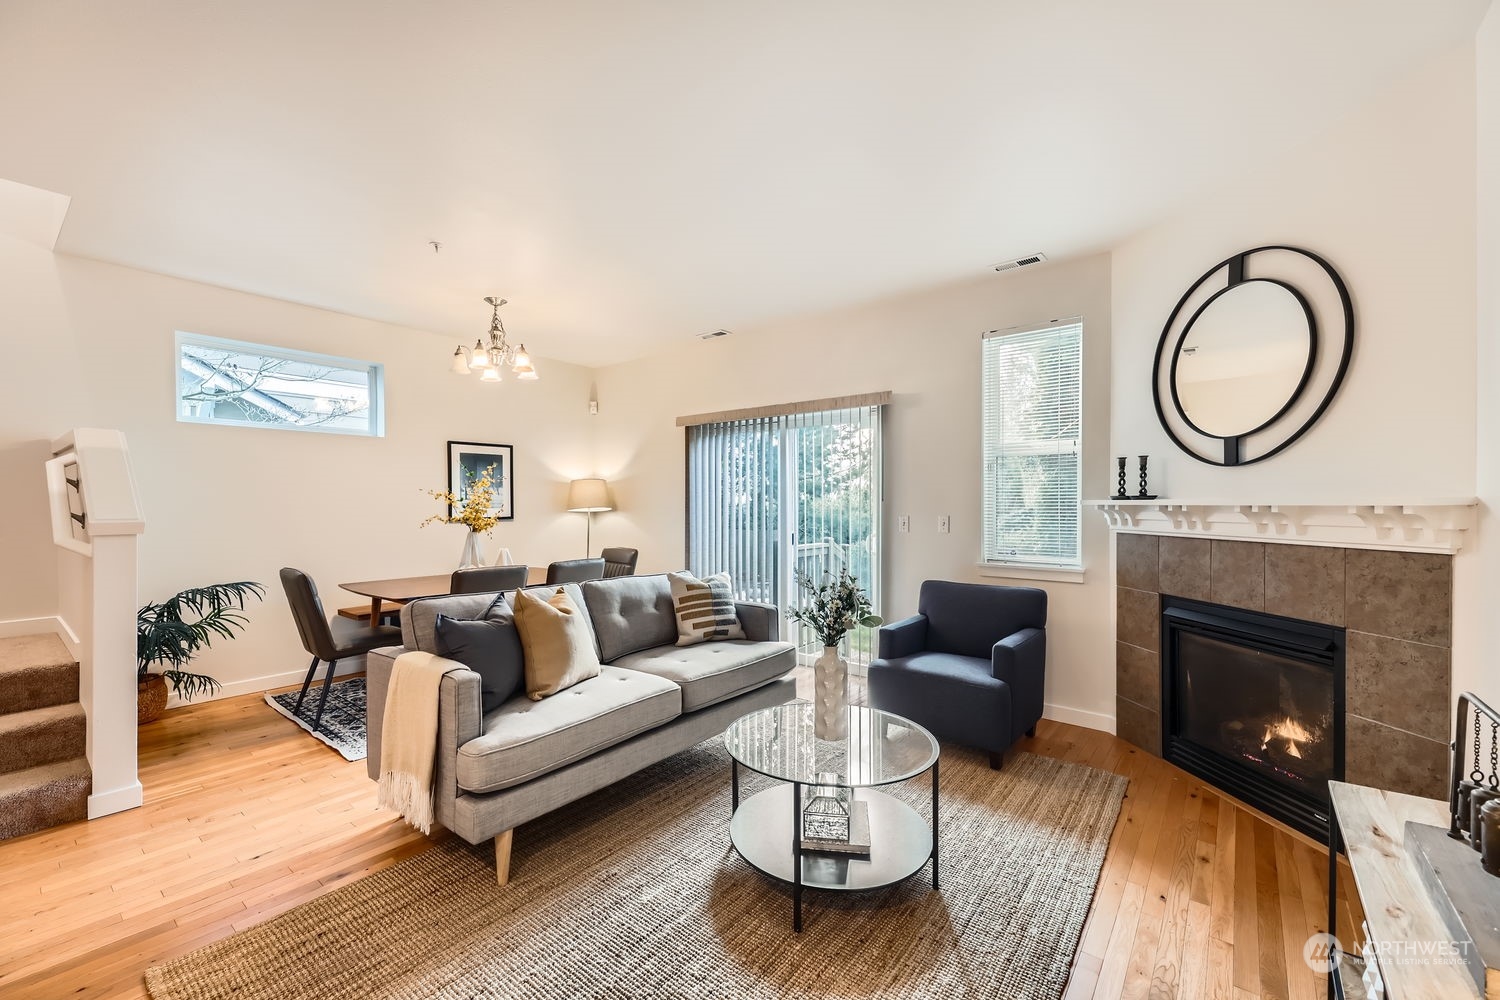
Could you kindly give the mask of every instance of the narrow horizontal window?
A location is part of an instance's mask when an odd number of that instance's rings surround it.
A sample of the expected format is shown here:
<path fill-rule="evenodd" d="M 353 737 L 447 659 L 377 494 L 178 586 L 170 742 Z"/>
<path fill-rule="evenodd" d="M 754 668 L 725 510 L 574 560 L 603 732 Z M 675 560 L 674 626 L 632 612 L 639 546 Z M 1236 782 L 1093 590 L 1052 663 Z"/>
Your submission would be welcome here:
<path fill-rule="evenodd" d="M 1081 569 L 1082 323 L 1067 320 L 1036 329 L 987 335 L 982 346 L 983 433 L 982 563 L 1061 570 Z"/>
<path fill-rule="evenodd" d="M 176 343 L 177 377 L 177 414 L 179 421 L 374 436 L 383 436 L 383 368 L 376 363 L 179 332 Z"/>

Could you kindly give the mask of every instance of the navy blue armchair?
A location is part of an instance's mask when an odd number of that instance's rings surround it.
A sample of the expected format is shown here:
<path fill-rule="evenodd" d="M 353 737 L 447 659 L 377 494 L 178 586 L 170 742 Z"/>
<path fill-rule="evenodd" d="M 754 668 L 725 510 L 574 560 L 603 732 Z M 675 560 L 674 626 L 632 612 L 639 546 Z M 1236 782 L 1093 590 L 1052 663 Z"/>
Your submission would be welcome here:
<path fill-rule="evenodd" d="M 1045 675 L 1047 592 L 1036 588 L 993 586 L 929 580 L 921 585 L 917 615 L 879 628 L 878 657 L 869 664 L 868 685 L 870 706 L 914 720 L 941 739 L 989 751 L 991 767 L 1000 769 L 1004 751 L 1024 734 L 1031 737 L 1042 714 Z"/>

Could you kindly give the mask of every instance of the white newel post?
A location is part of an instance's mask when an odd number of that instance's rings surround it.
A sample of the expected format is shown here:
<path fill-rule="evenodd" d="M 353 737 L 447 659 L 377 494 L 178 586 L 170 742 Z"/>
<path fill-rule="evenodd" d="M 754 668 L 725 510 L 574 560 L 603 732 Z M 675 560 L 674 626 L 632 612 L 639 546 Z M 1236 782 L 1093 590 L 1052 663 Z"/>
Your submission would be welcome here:
<path fill-rule="evenodd" d="M 124 435 L 114 430 L 79 428 L 53 442 L 47 475 L 54 542 L 58 548 L 60 595 L 59 616 L 70 634 L 63 636 L 80 662 L 80 700 L 87 718 L 87 754 L 93 776 L 87 814 L 91 819 L 139 806 L 143 795 L 138 776 L 135 641 L 135 617 L 138 599 L 138 537 L 145 529 Z"/>

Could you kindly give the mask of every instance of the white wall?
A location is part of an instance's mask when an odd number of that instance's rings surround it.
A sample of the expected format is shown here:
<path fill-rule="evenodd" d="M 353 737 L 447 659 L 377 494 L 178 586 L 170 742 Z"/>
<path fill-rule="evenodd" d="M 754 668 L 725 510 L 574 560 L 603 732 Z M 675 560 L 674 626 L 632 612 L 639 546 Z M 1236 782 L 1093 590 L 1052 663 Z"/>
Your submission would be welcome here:
<path fill-rule="evenodd" d="M 885 615 L 898 617 L 914 612 L 918 585 L 926 578 L 979 581 L 980 447 L 979 338 L 984 331 L 1082 314 L 1085 322 L 1086 495 L 1103 496 L 1110 490 L 1107 416 L 1109 411 L 1110 287 L 1108 258 L 1098 256 L 1001 275 L 737 333 L 719 341 L 693 342 L 668 353 L 599 371 L 598 473 L 612 482 L 618 510 L 596 520 L 595 543 L 636 545 L 646 571 L 680 567 L 684 560 L 684 432 L 673 423 L 679 415 L 883 390 L 895 393 L 885 419 Z M 1085 513 L 1086 583 L 1041 583 L 1050 593 L 1048 696 L 1051 716 L 1107 729 L 1114 725 L 1112 587 L 1107 534 L 1101 518 Z M 911 514 L 912 533 L 895 533 L 895 518 Z M 952 515 L 952 533 L 937 533 L 938 515 Z"/>
<path fill-rule="evenodd" d="M 1271 502 L 1390 500 L 1486 495 L 1500 504 L 1500 409 L 1493 400 L 1500 364 L 1496 348 L 1497 199 L 1496 94 L 1500 89 L 1497 14 L 1491 11 L 1479 50 L 1468 44 L 1414 73 L 1274 171 L 1236 180 L 1176 216 L 1128 240 L 1113 253 L 1114 324 L 1113 441 L 1121 452 L 1149 451 L 1164 456 L 1161 494 L 1176 498 L 1241 499 Z M 1176 451 L 1160 430 L 1149 391 L 1155 340 L 1178 297 L 1207 267 L 1237 251 L 1269 243 L 1287 243 L 1319 252 L 1340 271 L 1351 292 L 1356 316 L 1356 351 L 1343 388 L 1321 421 L 1286 452 L 1261 464 L 1232 470 L 1203 465 Z M 1491 689 L 1500 633 L 1492 612 L 1500 595 L 1500 545 L 1495 518 L 1487 515 L 1455 561 L 1453 690 L 1479 685 L 1478 672 L 1488 669 Z M 1477 171 L 1486 215 L 1478 235 L 1490 248 L 1476 275 L 1476 70 L 1482 111 L 1489 123 Z M 1476 357 L 1476 302 L 1483 312 L 1478 387 L 1471 375 Z M 1479 552 L 1485 552 L 1487 590 L 1479 591 Z M 1489 633 L 1481 646 L 1480 627 L 1487 617 Z"/>
<path fill-rule="evenodd" d="M 1500 618 L 1494 611 L 1500 604 L 1500 395 L 1495 387 L 1500 386 L 1500 6 L 1493 6 L 1482 25 L 1476 38 L 1477 210 L 1477 362 L 1475 367 L 1478 402 L 1477 437 L 1477 490 L 1481 503 L 1477 543 L 1460 561 L 1461 623 L 1471 624 L 1455 636 L 1454 691 L 1473 690 L 1493 706 L 1500 706 Z"/>
<path fill-rule="evenodd" d="M 1474 495 L 1475 386 L 1468 376 L 1475 344 L 1474 186 L 1474 53 L 1467 46 L 1422 69 L 1274 170 L 1227 180 L 1221 189 L 1120 245 L 1113 254 L 1113 345 L 1112 441 L 1119 454 L 1150 453 L 1160 476 L 1158 494 L 1185 499 L 1244 498 L 1283 502 Z M 1201 464 L 1176 449 L 1162 432 L 1151 402 L 1151 367 L 1156 341 L 1178 297 L 1212 265 L 1240 250 L 1283 242 L 1322 254 L 1340 272 L 1349 288 L 1356 313 L 1356 349 L 1343 389 L 1318 424 L 1288 451 L 1262 464 L 1229 470 Z"/>
<path fill-rule="evenodd" d="M 198 664 L 238 693 L 300 678 L 307 665 L 276 576 L 284 564 L 303 568 L 319 582 L 328 610 L 362 600 L 335 588 L 339 581 L 449 571 L 458 563 L 464 529 L 440 525 L 417 528 L 422 518 L 440 508 L 421 491 L 446 488 L 445 441 L 452 439 L 513 444 L 516 462 L 516 521 L 500 523 L 487 547 L 509 546 L 518 560 L 540 562 L 582 554 L 583 523 L 561 509 L 568 479 L 593 473 L 588 370 L 540 358 L 541 382 L 489 386 L 447 372 L 455 339 L 49 252 L 33 245 L 0 237 L 0 302 L 7 304 L 0 339 L 5 361 L 0 392 L 0 526 L 0 621 L 54 614 L 59 601 L 55 555 L 46 536 L 45 490 L 40 467 L 51 438 L 74 426 L 118 427 L 128 438 L 148 525 L 141 546 L 141 600 L 159 599 L 187 586 L 242 578 L 266 583 L 269 599 L 252 607 L 248 633 L 205 654 Z M 378 361 L 386 366 L 387 435 L 377 438 L 179 423 L 175 420 L 173 338 L 180 330 Z M 483 330 L 489 314 L 476 298 L 474 330 Z"/>

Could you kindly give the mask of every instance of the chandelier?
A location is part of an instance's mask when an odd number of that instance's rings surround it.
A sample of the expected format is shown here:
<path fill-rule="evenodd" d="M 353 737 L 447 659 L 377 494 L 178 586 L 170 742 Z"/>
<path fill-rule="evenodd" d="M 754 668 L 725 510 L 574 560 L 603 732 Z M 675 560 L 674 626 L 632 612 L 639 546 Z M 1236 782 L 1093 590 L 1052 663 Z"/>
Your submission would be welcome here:
<path fill-rule="evenodd" d="M 455 349 L 450 370 L 455 374 L 466 375 L 477 371 L 480 375 L 480 380 L 486 382 L 498 382 L 502 380 L 503 370 L 507 365 L 520 381 L 534 381 L 540 379 L 524 345 L 513 346 L 508 344 L 505 330 L 499 316 L 499 307 L 505 305 L 507 300 L 488 295 L 484 301 L 492 306 L 492 318 L 488 334 L 488 343 L 482 338 L 477 340 L 472 350 L 466 350 L 461 344 Z"/>

